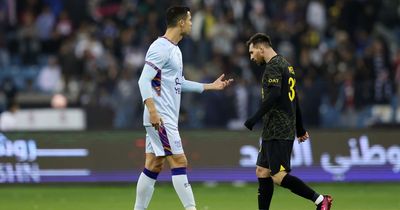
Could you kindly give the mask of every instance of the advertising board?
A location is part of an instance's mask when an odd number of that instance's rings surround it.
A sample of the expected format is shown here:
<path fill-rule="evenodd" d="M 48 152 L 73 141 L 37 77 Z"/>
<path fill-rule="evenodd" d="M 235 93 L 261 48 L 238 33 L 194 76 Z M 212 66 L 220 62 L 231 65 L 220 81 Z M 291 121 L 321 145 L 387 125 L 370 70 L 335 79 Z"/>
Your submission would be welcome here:
<path fill-rule="evenodd" d="M 36 132 L 4 133 L 0 135 L 0 183 L 35 183 L 58 182 L 135 182 L 143 168 L 144 158 L 145 135 L 144 131 L 104 131 L 100 132 Z M 306 181 L 318 182 L 351 181 L 400 181 L 400 133 L 394 130 L 388 131 L 375 130 L 366 132 L 360 131 L 310 131 L 311 139 L 301 144 L 295 142 L 292 157 L 292 173 L 301 177 Z M 192 181 L 256 181 L 255 172 L 255 164 L 259 148 L 259 132 L 239 132 L 202 130 L 182 132 L 183 145 L 189 161 L 188 175 Z M 171 180 L 169 171 L 166 167 L 159 177 L 162 182 Z"/>

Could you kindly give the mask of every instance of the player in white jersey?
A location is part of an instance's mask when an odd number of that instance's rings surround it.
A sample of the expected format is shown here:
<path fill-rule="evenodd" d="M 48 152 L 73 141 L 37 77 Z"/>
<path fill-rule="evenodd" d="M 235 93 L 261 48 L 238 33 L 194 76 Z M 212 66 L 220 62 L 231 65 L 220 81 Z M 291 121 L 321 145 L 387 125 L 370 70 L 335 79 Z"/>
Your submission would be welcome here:
<path fill-rule="evenodd" d="M 177 44 L 184 36 L 189 34 L 192 26 L 190 8 L 179 6 L 168 8 L 166 15 L 167 27 L 165 35 L 160 37 L 151 44 L 146 55 L 144 67 L 139 82 L 139 87 L 145 107 L 143 121 L 146 131 L 146 154 L 145 167 L 138 180 L 136 194 L 135 210 L 143 210 L 147 208 L 151 199 L 158 174 L 162 170 L 165 160 L 167 160 L 171 169 L 173 185 L 183 205 L 186 210 L 196 210 L 195 202 L 192 190 L 186 175 L 187 160 L 182 147 L 181 140 L 178 130 L 178 124 L 181 96 L 181 92 L 197 92 L 201 93 L 205 90 L 222 90 L 234 80 L 223 80 L 224 74 L 212 83 L 206 84 L 185 80 L 183 72 L 182 54 Z"/>

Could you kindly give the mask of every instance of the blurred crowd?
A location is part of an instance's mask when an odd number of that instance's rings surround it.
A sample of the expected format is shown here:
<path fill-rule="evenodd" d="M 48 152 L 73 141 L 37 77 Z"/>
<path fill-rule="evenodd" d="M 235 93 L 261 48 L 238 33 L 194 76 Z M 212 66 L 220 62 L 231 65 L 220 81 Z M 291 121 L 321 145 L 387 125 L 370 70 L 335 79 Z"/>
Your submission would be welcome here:
<path fill-rule="evenodd" d="M 181 113 L 181 126 L 192 128 L 215 127 L 227 127 L 231 129 L 241 129 L 248 116 L 256 111 L 260 103 L 260 79 L 264 68 L 251 63 L 245 42 L 255 32 L 264 32 L 271 36 L 273 46 L 279 54 L 284 56 L 294 65 L 304 121 L 308 127 L 364 127 L 379 123 L 373 116 L 373 107 L 383 105 L 391 108 L 390 122 L 396 122 L 397 101 L 400 93 L 400 1 L 354 0 L 284 0 L 280 1 L 258 0 L 182 0 L 168 1 L 146 0 L 22 0 L 16 1 L 0 0 L 0 110 L 7 110 L 7 104 L 13 104 L 19 94 L 64 94 L 69 100 L 69 106 L 81 107 L 99 116 L 110 116 L 114 128 L 139 128 L 142 121 L 142 105 L 137 82 L 144 64 L 144 57 L 150 44 L 165 31 L 165 9 L 172 5 L 181 4 L 191 7 L 193 26 L 191 35 L 179 43 L 183 56 L 185 78 L 196 81 L 211 82 L 222 73 L 236 81 L 227 91 L 196 94 L 183 94 Z"/>

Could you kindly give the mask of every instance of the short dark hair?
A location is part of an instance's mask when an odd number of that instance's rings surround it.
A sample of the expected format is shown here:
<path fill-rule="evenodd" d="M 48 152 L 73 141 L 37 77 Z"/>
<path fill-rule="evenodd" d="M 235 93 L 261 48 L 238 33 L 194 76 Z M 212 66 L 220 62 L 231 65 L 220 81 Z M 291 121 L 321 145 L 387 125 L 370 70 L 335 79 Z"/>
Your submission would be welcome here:
<path fill-rule="evenodd" d="M 263 43 L 261 44 L 266 44 L 271 47 L 272 47 L 272 45 L 270 37 L 268 35 L 261 33 L 257 33 L 255 34 L 246 42 L 247 46 L 250 46 L 251 44 L 255 45 L 259 44 Z"/>
<path fill-rule="evenodd" d="M 176 26 L 179 20 L 184 19 L 186 18 L 187 14 L 190 10 L 190 8 L 185 6 L 173 6 L 169 8 L 168 8 L 166 12 L 166 19 L 167 27 L 172 27 Z"/>

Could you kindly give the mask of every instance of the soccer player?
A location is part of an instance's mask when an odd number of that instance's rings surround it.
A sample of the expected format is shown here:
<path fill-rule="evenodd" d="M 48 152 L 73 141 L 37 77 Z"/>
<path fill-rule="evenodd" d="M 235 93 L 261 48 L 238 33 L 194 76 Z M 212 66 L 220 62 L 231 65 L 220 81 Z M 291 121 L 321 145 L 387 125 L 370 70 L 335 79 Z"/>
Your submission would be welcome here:
<path fill-rule="evenodd" d="M 145 105 L 144 111 L 143 122 L 146 132 L 146 148 L 145 167 L 137 182 L 135 210 L 143 210 L 147 208 L 151 199 L 158 174 L 162 169 L 166 159 L 171 169 L 173 185 L 183 205 L 186 210 L 196 210 L 193 193 L 186 174 L 187 160 L 183 150 L 180 136 L 178 130 L 178 121 L 181 98 L 181 92 L 197 92 L 201 93 L 205 90 L 221 90 L 228 86 L 233 80 L 223 80 L 224 75 L 222 75 L 212 83 L 208 84 L 204 84 L 186 80 L 183 75 L 183 70 L 182 55 L 177 43 L 186 35 L 190 33 L 192 26 L 190 9 L 188 7 L 174 6 L 167 10 L 166 15 L 167 29 L 164 36 L 160 37 L 152 43 L 147 52 L 145 59 L 145 64 L 138 83 L 143 101 Z"/>
<path fill-rule="evenodd" d="M 332 198 L 328 195 L 321 195 L 317 193 L 297 177 L 290 175 L 291 168 L 290 163 L 291 154 L 295 137 L 297 135 L 299 142 L 303 142 L 310 137 L 303 127 L 298 98 L 296 92 L 296 87 L 295 72 L 293 68 L 282 56 L 277 54 L 272 47 L 270 37 L 264 34 L 258 33 L 249 38 L 247 44 L 249 48 L 250 59 L 258 65 L 266 65 L 262 78 L 262 104 L 258 111 L 250 118 L 245 122 L 245 126 L 251 130 L 258 120 L 263 119 L 263 127 L 261 149 L 258 155 L 256 173 L 259 182 L 258 195 L 258 204 L 260 210 L 268 210 L 273 195 L 274 183 L 290 190 L 294 193 L 313 202 L 317 205 L 317 210 L 328 210 L 331 208 Z"/>

